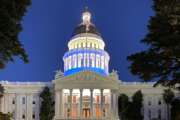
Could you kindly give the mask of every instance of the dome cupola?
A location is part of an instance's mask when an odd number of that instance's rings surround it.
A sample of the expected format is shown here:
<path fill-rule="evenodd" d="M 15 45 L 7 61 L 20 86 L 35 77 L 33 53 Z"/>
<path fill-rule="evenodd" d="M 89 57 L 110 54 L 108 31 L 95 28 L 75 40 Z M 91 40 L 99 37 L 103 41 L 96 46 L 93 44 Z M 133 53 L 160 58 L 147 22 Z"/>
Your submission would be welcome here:
<path fill-rule="evenodd" d="M 100 34 L 98 30 L 95 25 L 91 22 L 91 14 L 88 9 L 87 6 L 82 14 L 82 21 L 74 30 L 73 34 L 72 35 L 74 36 L 78 34 L 85 33 L 90 33 L 95 34 L 99 36 L 100 36 Z"/>
<path fill-rule="evenodd" d="M 63 58 L 64 62 L 64 74 L 65 76 L 74 74 L 78 72 L 87 70 L 95 72 L 105 76 L 109 74 L 108 70 L 109 68 L 109 58 L 110 60 L 108 53 L 104 50 L 105 44 L 99 32 L 95 26 L 91 21 L 91 14 L 87 8 L 86 8 L 82 14 L 82 21 L 75 29 L 72 37 L 68 43 L 68 48 L 69 48 L 68 52 L 66 52 Z"/>

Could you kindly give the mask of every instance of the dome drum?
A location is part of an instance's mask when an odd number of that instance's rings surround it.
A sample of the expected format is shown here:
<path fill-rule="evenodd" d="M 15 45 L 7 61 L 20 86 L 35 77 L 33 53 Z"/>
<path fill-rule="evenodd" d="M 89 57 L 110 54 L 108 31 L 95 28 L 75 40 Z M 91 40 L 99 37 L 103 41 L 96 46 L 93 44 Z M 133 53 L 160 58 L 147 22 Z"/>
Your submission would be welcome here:
<path fill-rule="evenodd" d="M 103 40 L 102 39 L 102 38 L 94 36 L 90 37 L 92 36 L 88 36 L 91 34 L 87 34 L 83 33 L 83 34 L 72 38 L 69 42 L 68 45 L 69 50 L 80 48 L 89 48 L 100 49 L 104 50 L 105 44 Z"/>
<path fill-rule="evenodd" d="M 99 50 L 99 51 L 91 49 L 84 50 L 82 49 L 83 50 L 78 50 L 70 51 L 65 54 L 63 58 L 64 61 L 64 65 L 65 75 L 69 75 L 79 71 L 86 70 L 90 70 L 104 75 L 108 75 L 108 70 L 109 56 L 105 51 Z"/>

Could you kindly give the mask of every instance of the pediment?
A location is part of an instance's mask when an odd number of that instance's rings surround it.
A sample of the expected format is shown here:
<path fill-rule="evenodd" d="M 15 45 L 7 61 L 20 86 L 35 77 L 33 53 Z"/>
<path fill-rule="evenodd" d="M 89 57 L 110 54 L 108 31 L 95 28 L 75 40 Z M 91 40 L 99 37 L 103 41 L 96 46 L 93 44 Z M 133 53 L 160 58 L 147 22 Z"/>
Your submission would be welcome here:
<path fill-rule="evenodd" d="M 117 86 L 118 86 L 118 80 L 113 79 L 113 77 L 111 76 L 103 76 L 99 74 L 92 71 L 82 71 L 80 72 L 72 75 L 66 76 L 64 76 L 58 79 L 57 79 L 54 81 L 56 88 L 63 88 L 61 87 L 65 88 L 68 87 L 75 88 L 73 87 L 78 88 L 84 87 L 89 88 L 93 87 L 96 88 L 113 88 Z"/>
<path fill-rule="evenodd" d="M 81 71 L 81 72 L 71 75 L 62 77 L 62 78 L 59 79 L 64 80 L 81 80 L 79 81 L 86 80 L 108 80 L 112 79 L 108 76 L 104 76 L 99 74 L 92 71 Z"/>

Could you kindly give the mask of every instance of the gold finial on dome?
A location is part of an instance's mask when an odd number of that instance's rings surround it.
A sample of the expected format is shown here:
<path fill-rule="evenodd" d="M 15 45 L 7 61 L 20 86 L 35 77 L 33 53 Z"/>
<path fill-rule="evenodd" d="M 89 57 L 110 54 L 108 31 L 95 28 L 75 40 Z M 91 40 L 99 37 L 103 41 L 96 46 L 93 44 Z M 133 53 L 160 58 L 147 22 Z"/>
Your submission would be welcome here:
<path fill-rule="evenodd" d="M 91 23 L 91 14 L 88 9 L 88 7 L 85 7 L 85 9 L 82 15 L 83 24 L 88 25 Z"/>

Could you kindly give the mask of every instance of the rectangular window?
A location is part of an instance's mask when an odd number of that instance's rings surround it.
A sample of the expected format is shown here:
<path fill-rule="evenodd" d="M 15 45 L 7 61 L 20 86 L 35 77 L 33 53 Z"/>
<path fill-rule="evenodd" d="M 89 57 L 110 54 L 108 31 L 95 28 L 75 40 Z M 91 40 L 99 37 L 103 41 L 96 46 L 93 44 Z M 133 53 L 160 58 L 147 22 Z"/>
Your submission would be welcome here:
<path fill-rule="evenodd" d="M 23 114 L 22 117 L 22 119 L 25 119 L 25 114 Z"/>
<path fill-rule="evenodd" d="M 35 100 L 34 102 L 33 100 L 32 104 L 36 104 Z"/>
<path fill-rule="evenodd" d="M 151 111 L 150 109 L 148 115 L 150 120 L 151 120 Z"/>
<path fill-rule="evenodd" d="M 22 100 L 22 104 L 25 104 L 25 97 L 23 97 Z"/>
<path fill-rule="evenodd" d="M 90 56 L 91 60 L 91 67 L 95 67 L 95 54 L 91 54 Z"/>
<path fill-rule="evenodd" d="M 159 109 L 158 112 L 158 119 L 161 120 L 161 109 Z"/>
<path fill-rule="evenodd" d="M 15 99 L 13 97 L 12 104 L 15 104 Z"/>
<path fill-rule="evenodd" d="M 104 56 L 101 56 L 101 69 L 104 69 Z"/>
<path fill-rule="evenodd" d="M 32 118 L 35 119 L 35 113 L 33 113 Z"/>

